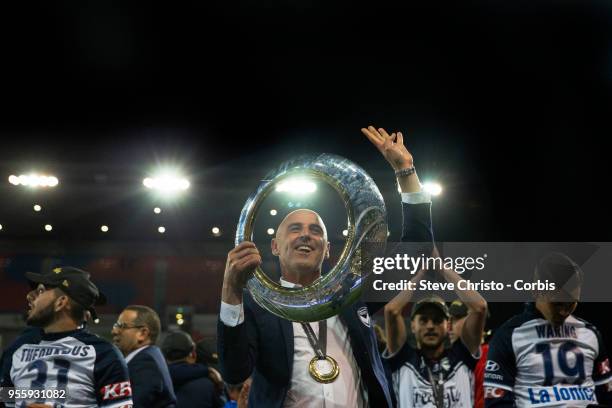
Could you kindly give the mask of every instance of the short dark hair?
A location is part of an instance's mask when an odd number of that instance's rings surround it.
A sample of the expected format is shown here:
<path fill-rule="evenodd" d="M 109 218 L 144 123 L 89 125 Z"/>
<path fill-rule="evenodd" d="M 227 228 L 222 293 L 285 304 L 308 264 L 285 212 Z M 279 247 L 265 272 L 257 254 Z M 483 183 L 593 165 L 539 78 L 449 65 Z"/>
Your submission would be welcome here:
<path fill-rule="evenodd" d="M 137 312 L 137 316 L 134 320 L 134 325 L 141 325 L 145 327 L 149 330 L 149 337 L 152 344 L 156 343 L 158 338 L 161 331 L 161 324 L 160 319 L 157 313 L 151 308 L 147 306 L 141 305 L 130 305 L 125 308 L 125 310 L 129 310 Z"/>
<path fill-rule="evenodd" d="M 88 309 L 76 301 L 72 298 L 59 287 L 53 287 L 57 296 L 67 296 L 70 305 L 69 310 L 69 315 L 73 320 L 79 324 L 86 320 L 85 313 Z"/>
<path fill-rule="evenodd" d="M 83 306 L 72 299 L 70 297 L 70 315 L 73 319 L 79 323 L 82 323 L 85 319 L 86 321 L 85 314 L 87 310 L 87 309 Z"/>

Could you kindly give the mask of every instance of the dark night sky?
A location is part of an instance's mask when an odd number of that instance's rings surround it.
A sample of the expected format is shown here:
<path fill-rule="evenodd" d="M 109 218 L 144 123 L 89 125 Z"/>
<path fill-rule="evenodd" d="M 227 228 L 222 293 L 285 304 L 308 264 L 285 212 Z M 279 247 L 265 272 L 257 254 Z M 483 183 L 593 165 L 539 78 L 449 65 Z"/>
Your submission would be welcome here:
<path fill-rule="evenodd" d="M 394 217 L 399 215 L 392 177 L 385 163 L 358 131 L 369 123 L 403 131 L 422 178 L 436 178 L 446 189 L 434 205 L 435 231 L 439 240 L 544 241 L 610 241 L 611 218 L 605 195 L 610 167 L 605 143 L 612 130 L 612 7 L 608 1 L 481 1 L 447 2 L 251 1 L 239 3 L 209 0 L 186 2 L 47 2 L 41 6 L 22 1 L 0 12 L 0 93 L 3 103 L 0 112 L 0 178 L 36 167 L 59 175 L 62 185 L 54 192 L 30 194 L 0 183 L 0 219 L 3 241 L 102 239 L 96 227 L 109 219 L 113 229 L 104 240 L 159 240 L 143 197 L 134 193 L 149 165 L 170 160 L 181 163 L 193 180 L 191 195 L 174 211 L 166 211 L 167 240 L 206 240 L 211 224 L 232 231 L 244 201 L 268 170 L 298 152 L 333 152 L 353 159 L 374 176 Z M 596 305 L 582 305 L 589 320 L 606 329 Z M 40 224 L 49 221 L 57 225 L 52 235 L 43 235 Z M 44 215 L 31 213 L 33 201 L 44 203 Z M 513 311 L 497 308 L 495 318 L 500 322 Z"/>
<path fill-rule="evenodd" d="M 609 167 L 603 142 L 610 132 L 612 8 L 607 2 L 464 2 L 460 5 L 435 2 L 246 2 L 235 4 L 219 1 L 147 4 L 116 2 L 84 3 L 75 1 L 38 7 L 27 5 L 3 12 L 2 37 L 2 169 L 7 174 L 41 162 L 67 180 L 56 212 L 72 211 L 69 203 L 95 200 L 97 189 L 84 198 L 70 188 L 90 185 L 94 174 L 107 173 L 109 186 L 127 189 L 131 182 L 139 183 L 147 165 L 170 158 L 182 163 L 195 180 L 194 194 L 214 184 L 236 203 L 226 208 L 232 226 L 244 199 L 268 170 L 296 152 L 334 152 L 355 160 L 381 181 L 384 194 L 394 190 L 385 164 L 359 132 L 359 128 L 370 123 L 404 131 L 422 176 L 437 178 L 447 187 L 435 213 L 438 238 L 462 240 L 609 240 L 610 215 L 602 196 Z M 96 214 L 115 214 L 111 204 L 100 203 Z M 207 201 L 203 199 L 183 219 L 197 215 Z M 18 210 L 4 205 L 5 217 Z M 62 215 L 67 223 L 78 223 L 76 218 Z M 73 228 L 66 237 L 81 237 Z M 13 192 L 4 184 L 2 194 Z"/>

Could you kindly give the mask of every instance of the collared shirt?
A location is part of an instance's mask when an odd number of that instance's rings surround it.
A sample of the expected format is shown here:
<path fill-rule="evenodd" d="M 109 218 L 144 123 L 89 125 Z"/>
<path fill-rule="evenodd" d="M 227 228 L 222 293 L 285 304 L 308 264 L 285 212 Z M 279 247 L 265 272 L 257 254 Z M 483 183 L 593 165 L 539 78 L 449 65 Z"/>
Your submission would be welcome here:
<path fill-rule="evenodd" d="M 125 358 L 126 363 L 128 363 L 141 351 L 150 346 L 151 345 L 147 345 L 143 346 L 134 350 L 128 354 Z"/>
<path fill-rule="evenodd" d="M 328 333 L 327 340 L 327 354 L 336 360 L 340 369 L 340 374 L 336 380 L 327 384 L 320 383 L 313 379 L 309 372 L 309 363 L 315 355 L 314 349 L 310 343 L 301 323 L 292 322 L 294 337 L 294 357 L 290 388 L 287 394 L 284 405 L 286 407 L 323 407 L 327 408 L 354 407 L 364 407 L 366 398 L 361 379 L 361 373 L 354 357 L 346 326 L 342 322 L 337 315 L 326 320 Z M 318 339 L 319 333 L 319 323 L 309 323 Z M 281 285 L 290 287 L 294 285 L 281 279 Z"/>

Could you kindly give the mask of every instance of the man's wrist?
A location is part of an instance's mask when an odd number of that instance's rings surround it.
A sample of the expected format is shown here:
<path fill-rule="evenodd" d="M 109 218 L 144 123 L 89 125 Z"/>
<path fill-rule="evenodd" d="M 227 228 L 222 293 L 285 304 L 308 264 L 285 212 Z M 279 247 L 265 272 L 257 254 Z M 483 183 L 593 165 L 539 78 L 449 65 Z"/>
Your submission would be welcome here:
<path fill-rule="evenodd" d="M 397 178 L 410 176 L 416 172 L 416 170 L 414 166 L 409 166 L 411 167 L 406 167 L 395 170 L 395 175 Z"/>
<path fill-rule="evenodd" d="M 224 282 L 222 289 L 222 301 L 228 304 L 237 305 L 242 303 L 242 291 L 236 290 L 233 286 L 228 284 Z"/>
<path fill-rule="evenodd" d="M 405 193 L 421 192 L 421 187 L 416 171 L 415 167 L 412 165 L 408 167 L 401 167 L 394 172 L 396 177 L 400 192 Z"/>

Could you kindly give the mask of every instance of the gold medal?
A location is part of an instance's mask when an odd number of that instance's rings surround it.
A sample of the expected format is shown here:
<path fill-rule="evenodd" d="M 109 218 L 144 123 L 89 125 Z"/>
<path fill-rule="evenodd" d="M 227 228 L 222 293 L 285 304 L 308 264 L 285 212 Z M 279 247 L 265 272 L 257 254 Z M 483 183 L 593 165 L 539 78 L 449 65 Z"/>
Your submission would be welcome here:
<path fill-rule="evenodd" d="M 323 383 L 330 383 L 334 381 L 338 376 L 340 371 L 337 362 L 333 358 L 329 356 L 325 356 L 325 359 L 320 359 L 317 355 L 309 362 L 309 372 L 312 377 L 318 382 Z"/>

